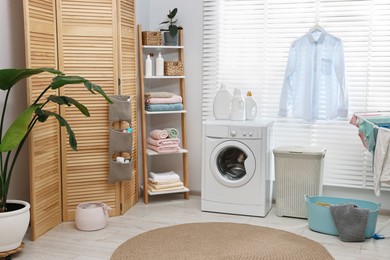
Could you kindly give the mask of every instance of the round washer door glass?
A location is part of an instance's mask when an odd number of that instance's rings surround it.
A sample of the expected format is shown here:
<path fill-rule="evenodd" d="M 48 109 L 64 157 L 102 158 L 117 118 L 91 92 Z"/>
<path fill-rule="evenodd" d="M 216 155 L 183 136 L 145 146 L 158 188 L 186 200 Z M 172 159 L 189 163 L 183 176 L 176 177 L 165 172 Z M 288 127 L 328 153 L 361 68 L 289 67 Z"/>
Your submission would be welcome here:
<path fill-rule="evenodd" d="M 236 141 L 226 141 L 216 146 L 211 155 L 210 159 L 210 163 L 213 175 L 219 182 L 227 186 L 234 187 L 241 186 L 245 184 L 251 179 L 255 172 L 256 166 L 256 161 L 254 157 L 253 152 L 244 144 L 240 142 Z"/>

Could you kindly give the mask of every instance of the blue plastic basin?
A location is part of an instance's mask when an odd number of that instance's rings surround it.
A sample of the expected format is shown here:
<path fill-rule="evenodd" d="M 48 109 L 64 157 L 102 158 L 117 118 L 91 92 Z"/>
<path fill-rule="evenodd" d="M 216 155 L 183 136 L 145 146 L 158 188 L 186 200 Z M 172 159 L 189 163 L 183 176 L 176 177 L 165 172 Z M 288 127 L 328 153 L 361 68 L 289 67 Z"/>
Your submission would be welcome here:
<path fill-rule="evenodd" d="M 329 204 L 333 205 L 344 204 L 355 204 L 361 208 L 365 208 L 370 210 L 365 235 L 366 238 L 371 238 L 375 233 L 378 214 L 381 204 L 368 201 L 344 198 L 317 196 L 310 197 L 305 195 L 305 201 L 307 209 L 308 225 L 311 230 L 331 235 L 339 235 L 336 227 L 333 221 L 329 207 L 325 206 L 317 205 L 316 202 L 320 202 Z"/>

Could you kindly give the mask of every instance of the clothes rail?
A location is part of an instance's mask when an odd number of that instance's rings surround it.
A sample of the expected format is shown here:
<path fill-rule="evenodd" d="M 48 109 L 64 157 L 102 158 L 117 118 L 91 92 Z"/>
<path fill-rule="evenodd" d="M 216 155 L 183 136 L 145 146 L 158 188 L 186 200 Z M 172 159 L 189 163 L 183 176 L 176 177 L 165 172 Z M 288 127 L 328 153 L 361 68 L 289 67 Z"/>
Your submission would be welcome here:
<path fill-rule="evenodd" d="M 359 130 L 358 134 L 364 146 L 372 153 L 373 157 L 374 190 L 376 196 L 380 196 L 381 183 L 385 183 L 390 184 L 390 111 L 379 111 L 375 112 L 364 112 L 354 113 L 350 121 L 350 123 L 356 126 Z"/>

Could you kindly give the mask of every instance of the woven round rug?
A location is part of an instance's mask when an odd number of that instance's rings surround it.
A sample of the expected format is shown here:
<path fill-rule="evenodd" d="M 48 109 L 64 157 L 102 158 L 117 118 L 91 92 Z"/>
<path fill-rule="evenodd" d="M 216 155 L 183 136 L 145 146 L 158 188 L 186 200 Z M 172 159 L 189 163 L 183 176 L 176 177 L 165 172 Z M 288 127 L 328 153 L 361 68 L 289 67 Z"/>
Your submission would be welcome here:
<path fill-rule="evenodd" d="M 277 259 L 291 260 L 318 259 L 324 260 L 329 259 L 334 259 L 328 251 L 321 244 L 306 238 L 289 232 L 276 229 L 245 224 L 212 222 L 210 223 L 194 223 L 171 226 L 148 231 L 128 240 L 119 246 L 112 255 L 111 260 L 134 259 L 204 259 Z"/>

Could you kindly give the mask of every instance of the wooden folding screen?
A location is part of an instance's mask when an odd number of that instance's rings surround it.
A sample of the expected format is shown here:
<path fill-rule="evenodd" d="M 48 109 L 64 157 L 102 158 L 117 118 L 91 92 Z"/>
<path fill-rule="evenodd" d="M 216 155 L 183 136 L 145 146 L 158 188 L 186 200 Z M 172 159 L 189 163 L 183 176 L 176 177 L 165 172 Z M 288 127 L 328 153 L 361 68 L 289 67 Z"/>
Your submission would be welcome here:
<path fill-rule="evenodd" d="M 138 176 L 137 172 L 138 164 L 138 153 L 137 149 L 138 145 L 137 136 L 138 136 L 137 117 L 137 99 L 136 76 L 136 42 L 135 35 L 136 37 L 135 26 L 136 22 L 135 17 L 135 1 L 122 0 L 118 0 L 118 4 L 120 11 L 118 14 L 118 20 L 119 24 L 118 29 L 118 35 L 120 35 L 119 45 L 118 49 L 120 50 L 120 66 L 119 70 L 120 84 L 119 88 L 121 94 L 132 96 L 132 117 L 133 139 L 132 168 L 133 178 L 129 181 L 125 181 L 121 182 L 122 187 L 121 198 L 122 203 L 121 212 L 122 214 L 128 210 L 132 206 L 138 202 Z"/>
<path fill-rule="evenodd" d="M 54 35 L 53 49 L 55 58 L 49 67 L 55 67 L 69 75 L 80 75 L 101 86 L 107 94 L 125 94 L 133 96 L 133 126 L 135 138 L 137 129 L 135 67 L 135 22 L 134 1 L 116 0 L 98 0 L 94 1 L 84 0 L 25 0 L 27 67 L 39 67 L 38 63 L 33 63 L 34 59 L 40 60 L 48 55 L 39 52 L 39 43 L 47 41 L 31 42 L 35 27 L 44 30 L 43 35 Z M 34 176 L 42 174 L 48 179 L 48 174 L 38 167 L 33 168 L 38 159 L 36 149 L 36 142 L 35 131 L 31 139 L 31 184 L 31 196 L 37 201 L 41 201 L 46 194 L 37 192 L 37 186 L 45 188 L 47 183 L 51 185 L 57 184 L 57 189 L 52 191 L 59 197 L 62 209 L 58 210 L 58 201 L 55 210 L 47 218 L 60 214 L 60 221 L 74 220 L 74 215 L 77 204 L 87 201 L 103 201 L 113 208 L 109 215 L 115 216 L 124 212 L 138 201 L 137 150 L 136 142 L 133 142 L 133 180 L 110 185 L 107 181 L 109 156 L 108 151 L 108 105 L 100 95 L 92 95 L 81 85 L 70 85 L 59 90 L 61 95 L 71 96 L 88 107 L 92 117 L 86 118 L 75 109 L 62 107 L 60 112 L 68 121 L 75 133 L 78 143 L 78 152 L 72 151 L 67 142 L 66 130 L 62 129 L 59 137 L 58 126 L 53 122 L 55 136 L 49 140 L 61 144 L 60 160 L 55 160 L 58 164 L 51 167 L 57 171 L 50 180 L 43 180 L 43 184 L 39 184 Z M 33 239 L 58 224 L 58 220 L 51 225 L 44 224 L 45 228 L 39 230 L 33 223 L 41 220 L 39 213 L 46 214 L 47 210 L 51 205 L 46 204 L 38 205 L 32 200 L 32 228 L 34 232 Z M 53 31 L 49 31 L 45 26 L 35 26 L 37 17 L 46 23 L 49 6 L 53 7 L 50 11 L 51 24 L 55 25 Z M 51 143 L 40 148 L 47 154 L 47 150 Z M 36 84 L 30 82 L 31 89 L 35 90 Z M 46 129 L 40 133 L 46 137 Z M 59 169 L 58 162 L 61 162 L 61 172 Z M 42 157 L 39 162 L 46 162 Z"/>
<path fill-rule="evenodd" d="M 37 123 L 30 135 L 30 141 L 29 145 L 30 151 L 29 157 L 30 167 L 30 192 L 31 214 L 31 237 L 34 239 L 51 228 L 62 222 L 61 199 L 60 134 L 55 119 L 50 118 L 45 124 Z M 54 2 L 50 0 L 32 0 L 30 1 L 24 1 L 25 17 L 26 62 L 28 67 L 36 68 L 39 67 L 46 67 L 57 68 L 57 58 L 56 25 L 55 19 L 56 8 Z M 27 81 L 28 87 L 27 93 L 28 99 L 28 104 L 30 104 L 39 96 L 40 92 L 50 84 L 53 75 L 46 73 L 42 73 L 31 78 Z M 58 107 L 52 105 L 49 109 L 59 113 Z"/>

